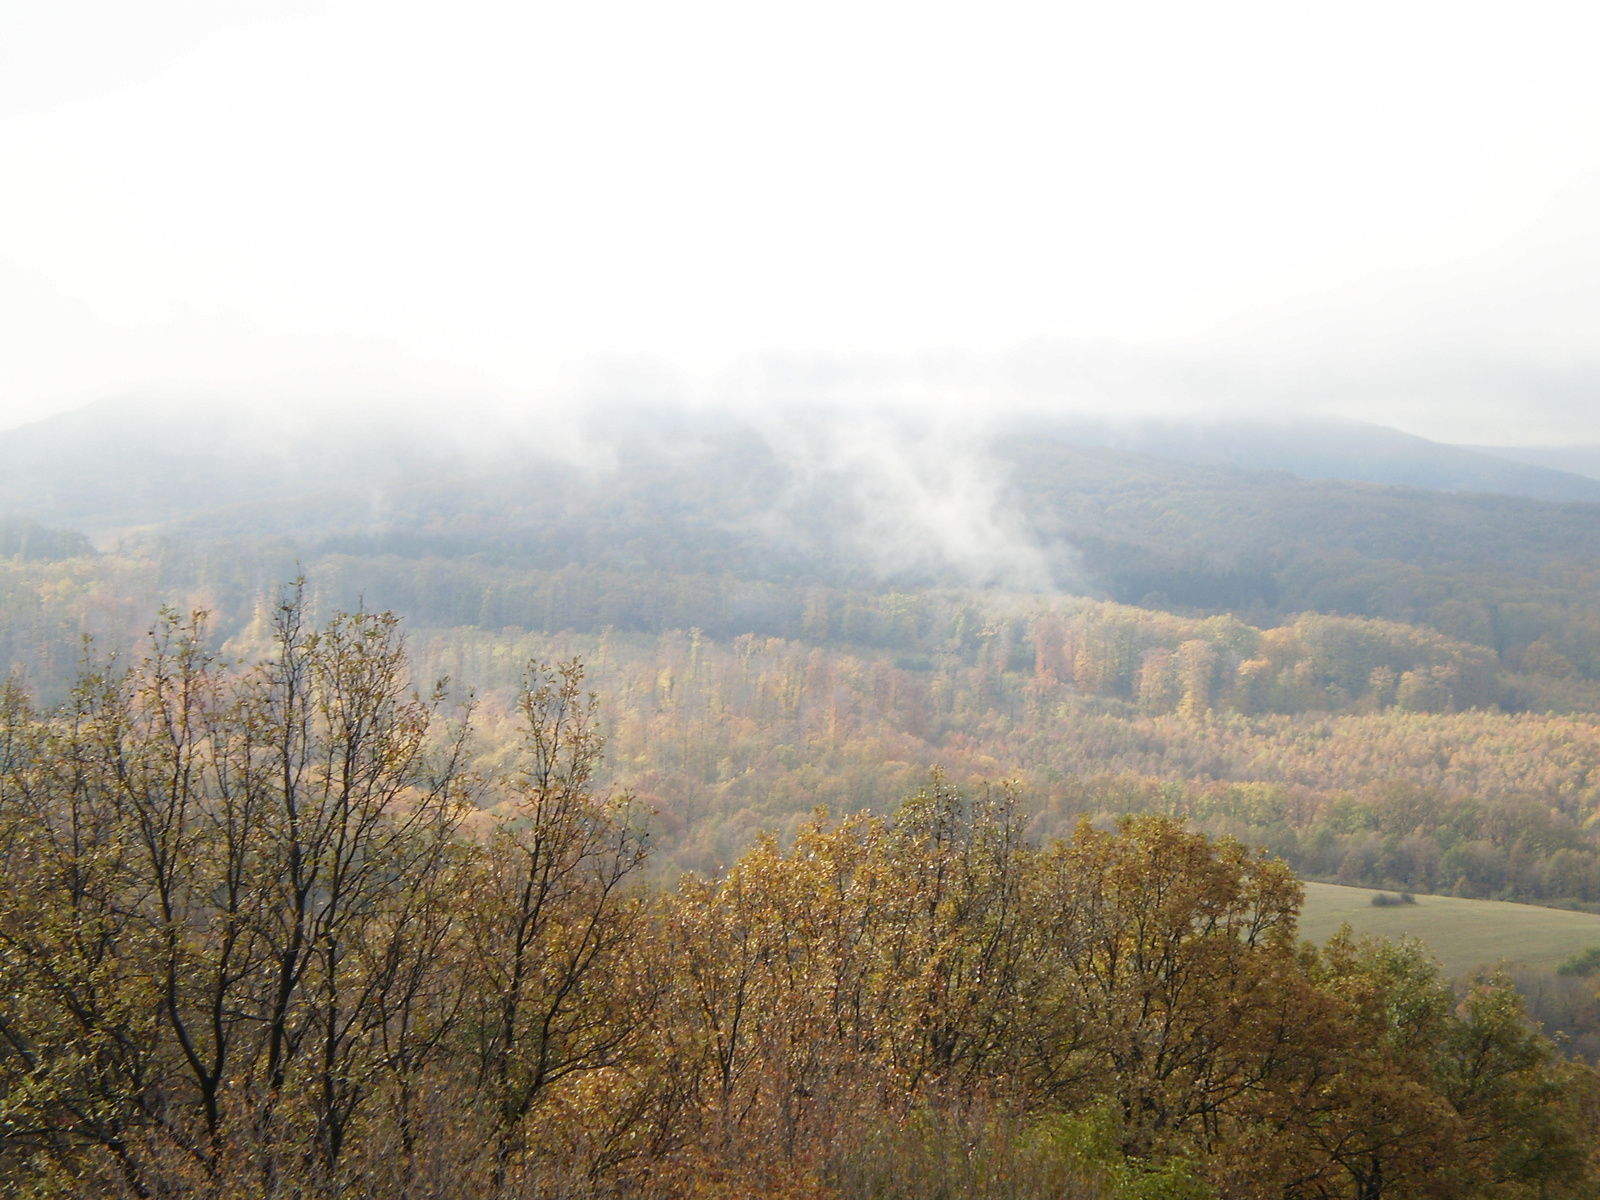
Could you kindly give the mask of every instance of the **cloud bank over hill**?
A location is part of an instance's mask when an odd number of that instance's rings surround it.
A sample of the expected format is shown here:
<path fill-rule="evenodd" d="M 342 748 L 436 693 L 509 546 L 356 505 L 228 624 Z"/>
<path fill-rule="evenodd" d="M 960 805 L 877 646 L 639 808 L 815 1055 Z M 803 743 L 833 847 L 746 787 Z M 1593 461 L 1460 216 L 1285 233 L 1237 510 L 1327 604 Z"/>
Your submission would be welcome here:
<path fill-rule="evenodd" d="M 1556 4 L 1505 14 L 1426 4 L 1291 11 L 1276 5 L 989 6 L 981 13 L 889 2 L 815 5 L 788 14 L 702 0 L 672 9 L 617 0 L 592 5 L 300 3 L 142 5 L 137 21 L 106 0 L 66 0 L 20 17 L 0 54 L 0 150 L 10 170 L 0 194 L 0 428 L 112 395 L 203 397 L 218 405 L 426 400 L 445 419 L 467 398 L 514 410 L 677 398 L 728 405 L 870 403 L 970 415 L 1002 409 L 1105 415 L 1335 415 L 1377 421 L 1437 439 L 1498 445 L 1600 442 L 1593 327 L 1600 316 L 1599 85 L 1588 56 L 1598 19 L 1588 6 Z"/>
<path fill-rule="evenodd" d="M 1441 493 L 1466 493 L 1450 520 L 1513 511 L 1532 528 L 1575 528 L 1600 509 L 1600 480 L 1351 422 L 1073 418 L 932 408 L 762 404 L 746 412 L 688 401 L 626 404 L 613 397 L 596 406 L 525 408 L 462 399 L 444 424 L 431 407 L 282 405 L 233 408 L 201 402 L 105 402 L 0 434 L 0 511 L 87 533 L 103 545 L 258 538 L 316 553 L 481 559 L 549 571 L 574 563 L 609 569 L 828 581 L 837 586 L 964 585 L 1040 593 L 1223 595 L 1274 603 L 1265 573 L 1289 548 L 1260 542 L 1250 523 L 1289 503 L 1305 510 L 1295 537 L 1313 537 L 1318 509 L 1370 542 L 1434 510 Z M 1192 562 L 1163 542 L 1170 535 L 1211 547 Z M 1356 481 L 1318 490 L 1310 480 Z"/>

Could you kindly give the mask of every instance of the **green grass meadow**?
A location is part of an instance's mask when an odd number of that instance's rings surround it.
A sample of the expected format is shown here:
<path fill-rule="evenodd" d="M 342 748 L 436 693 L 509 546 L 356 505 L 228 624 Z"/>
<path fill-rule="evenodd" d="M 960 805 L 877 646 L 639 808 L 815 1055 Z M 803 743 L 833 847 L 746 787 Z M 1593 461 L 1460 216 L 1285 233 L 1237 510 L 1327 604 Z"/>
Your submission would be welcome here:
<path fill-rule="evenodd" d="M 1356 933 L 1387 937 L 1413 936 L 1422 939 L 1442 963 L 1446 976 L 1456 977 L 1481 964 L 1512 963 L 1539 969 L 1553 969 L 1572 955 L 1600 944 L 1600 915 L 1504 902 L 1418 894 L 1415 905 L 1373 906 L 1374 890 L 1320 883 L 1307 883 L 1300 927 L 1302 936 L 1321 944 L 1347 922 Z"/>

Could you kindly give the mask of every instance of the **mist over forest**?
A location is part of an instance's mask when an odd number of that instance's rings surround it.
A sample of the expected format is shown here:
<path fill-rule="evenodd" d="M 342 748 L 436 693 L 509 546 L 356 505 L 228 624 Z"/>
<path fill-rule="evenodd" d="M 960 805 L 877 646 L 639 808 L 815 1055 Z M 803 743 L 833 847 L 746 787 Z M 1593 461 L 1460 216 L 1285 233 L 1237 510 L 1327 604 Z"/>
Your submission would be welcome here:
<path fill-rule="evenodd" d="M 915 1196 L 945 1194 L 951 1139 L 986 1148 L 966 1195 L 1355 1196 L 1376 1161 L 1396 1196 L 1467 1195 L 1480 1175 L 1512 1195 L 1583 1195 L 1600 1010 L 1581 945 L 1560 968 L 1486 962 L 1464 979 L 1444 979 L 1424 946 L 1341 938 L 1295 950 L 1296 877 L 1373 889 L 1388 902 L 1442 895 L 1600 912 L 1600 479 L 1346 420 L 959 418 L 947 410 L 615 403 L 569 413 L 459 410 L 447 426 L 406 405 L 254 411 L 133 400 L 103 402 L 0 434 L 0 650 L 8 666 L 0 798 L 8 879 L 28 881 L 0 925 L 26 1007 L 3 1013 L 8 1077 L 0 1170 L 71 1171 L 137 1195 L 257 1193 L 269 1177 L 390 1195 L 399 1161 L 423 1195 L 743 1195 L 744 1181 L 782 1177 L 797 1195 L 880 1195 L 890 1172 Z M 1211 1038 L 1219 1049 L 1162 1081 L 1123 1057 L 1157 1028 L 1132 1017 L 1131 994 L 1188 980 L 1157 1017 L 1180 1060 Z M 49 1058 L 60 1021 L 139 1041 L 138 1057 L 85 1069 Z M 1370 1003 L 1421 1005 L 1414 1060 L 1378 1054 Z M 35 913 L 88 912 L 129 982 L 105 991 L 89 944 Z M 808 940 L 773 958 L 790 922 L 855 921 L 847 946 Z M 340 800 L 254 777 L 256 738 L 286 780 L 346 777 Z M 180 942 L 147 941 L 164 919 L 124 896 L 168 894 L 187 914 Z M 399 873 L 346 876 L 336 847 L 296 812 Z M 1451 1084 L 1483 1038 L 1494 1045 L 1493 1084 Z M 363 967 L 294 950 L 304 934 L 377 957 Z M 1446 1174 L 1440 1155 L 1466 1137 L 1485 1148 L 1469 1174 Z M 1094 964 L 1130 948 L 1152 965 L 1119 983 Z M 1166 933 L 1119 924 L 1168 890 Z M 1310 1120 L 1291 1097 L 1321 1076 L 1340 1081 Z M 1366 1097 L 1399 1079 L 1416 1098 L 1374 1117 Z M 286 1002 L 249 982 L 255 969 L 297 972 Z M 306 911 L 291 887 L 301 869 L 332 872 Z M 316 1032 L 339 1058 L 337 1071 L 291 1049 Z M 229 1070 L 254 1078 L 243 1108 L 218 1090 Z M 1298 1049 L 1291 1066 L 1256 1044 L 1260 1029 Z M 101 843 L 137 848 L 100 866 L 81 854 Z M 819 987 L 848 1007 L 796 1014 Z M 140 978 L 167 1016 L 142 1026 Z M 79 852 L 69 832 L 90 813 L 100 832 Z M 762 1148 L 774 1128 L 796 1147 L 780 1162 Z M 198 1032 L 217 996 L 234 1016 Z M 1208 1004 L 1238 1023 L 1203 1031 Z M 429 1078 L 427 1102 L 391 1086 Z M 397 1073 L 378 1031 L 412 1063 Z M 923 894 L 950 870 L 957 892 Z M 1308 1171 L 1334 1190 L 1296 1191 Z"/>
<path fill-rule="evenodd" d="M 240 628 L 270 589 L 304 569 L 327 605 L 393 607 L 421 626 L 659 633 L 678 628 L 793 636 L 808 593 L 820 589 L 871 596 L 968 587 L 975 596 L 1095 599 L 1190 615 L 1232 614 L 1258 625 L 1309 612 L 1403 622 L 1489 649 L 1512 671 L 1533 642 L 1553 646 L 1589 680 L 1591 604 L 1580 584 L 1600 561 L 1592 504 L 1600 501 L 1600 480 L 1346 421 L 1045 420 L 1023 414 L 977 421 L 891 408 L 732 410 L 638 403 L 563 414 L 463 408 L 449 425 L 406 406 L 244 413 L 207 405 L 110 401 L 0 434 L 0 503 L 8 510 L 10 554 L 23 561 L 104 560 L 103 569 L 132 570 L 147 604 L 202 596 L 228 633 Z M 555 578 L 692 579 L 705 597 L 676 599 L 672 584 L 642 606 L 625 585 L 598 608 L 539 620 L 526 605 Z"/>
<path fill-rule="evenodd" d="M 20 683 L 42 704 L 64 703 L 87 663 L 137 661 L 159 608 L 206 613 L 208 643 L 246 662 L 261 653 L 265 617 L 288 582 L 303 577 L 309 619 L 358 610 L 399 614 L 421 686 L 437 676 L 503 714 L 527 661 L 582 658 L 602 699 L 606 780 L 646 795 L 658 811 L 656 868 L 718 871 L 765 829 L 787 834 L 814 808 L 886 811 L 935 766 L 966 787 L 1015 779 L 1030 819 L 1063 833 L 1079 813 L 1266 805 L 1243 826 L 1310 878 L 1600 908 L 1593 715 L 1600 711 L 1600 480 L 1344 421 L 1043 420 L 1023 413 L 979 423 L 891 408 L 725 410 L 638 401 L 557 416 L 481 408 L 445 429 L 405 406 L 243 415 L 202 405 L 111 401 L 0 434 L 5 570 L 0 646 Z M 1399 786 L 1419 789 L 1432 815 L 1415 827 L 1351 824 L 1350 807 Z M 1231 788 L 1265 789 L 1251 802 L 1203 799 Z"/>
<path fill-rule="evenodd" d="M 320 0 L 54 0 L 0 11 L 0 1193 L 26 1200 L 1590 1200 L 1600 1193 L 1600 84 L 1595 5 L 1017 3 Z"/>

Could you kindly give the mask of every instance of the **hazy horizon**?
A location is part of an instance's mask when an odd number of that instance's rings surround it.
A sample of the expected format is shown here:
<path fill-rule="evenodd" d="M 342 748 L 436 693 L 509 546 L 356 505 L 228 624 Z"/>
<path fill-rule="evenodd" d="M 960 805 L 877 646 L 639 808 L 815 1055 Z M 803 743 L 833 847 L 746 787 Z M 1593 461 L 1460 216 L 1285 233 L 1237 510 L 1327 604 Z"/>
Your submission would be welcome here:
<path fill-rule="evenodd" d="M 748 406 L 769 404 L 1164 415 L 1345 416 L 1456 444 L 1556 445 L 1600 442 L 1600 360 L 1590 334 L 1600 308 L 1600 84 L 1585 58 L 1600 18 L 1577 4 L 1494 10 L 1386 3 L 1295 14 L 1273 5 L 1076 7 L 852 5 L 763 14 L 735 5 L 383 5 L 351 0 L 122 6 L 89 0 L 12 13 L 0 63 L 0 305 L 5 317 L 0 429 L 115 395 L 200 397 L 225 405 L 422 402 L 447 419 L 456 399 L 507 409 L 632 401 Z"/>

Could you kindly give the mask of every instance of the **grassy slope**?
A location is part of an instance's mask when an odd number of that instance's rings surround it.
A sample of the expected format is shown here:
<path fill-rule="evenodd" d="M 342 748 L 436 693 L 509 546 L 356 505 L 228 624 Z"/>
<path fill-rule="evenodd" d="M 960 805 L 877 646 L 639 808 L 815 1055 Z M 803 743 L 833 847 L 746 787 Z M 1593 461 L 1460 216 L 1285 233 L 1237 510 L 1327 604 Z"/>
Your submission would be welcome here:
<path fill-rule="evenodd" d="M 1372 890 L 1308 882 L 1301 924 L 1302 935 L 1320 944 L 1347 921 L 1358 934 L 1392 937 L 1407 935 L 1422 938 L 1443 964 L 1447 977 L 1461 975 L 1479 964 L 1504 960 L 1550 970 L 1573 954 L 1600 943 L 1600 916 L 1520 904 L 1419 894 L 1416 905 L 1376 907 L 1371 904 Z"/>

